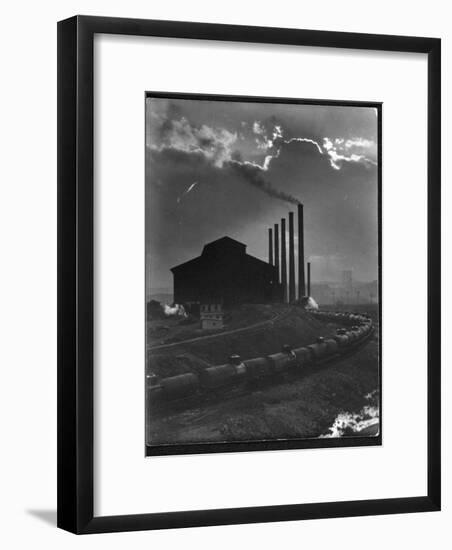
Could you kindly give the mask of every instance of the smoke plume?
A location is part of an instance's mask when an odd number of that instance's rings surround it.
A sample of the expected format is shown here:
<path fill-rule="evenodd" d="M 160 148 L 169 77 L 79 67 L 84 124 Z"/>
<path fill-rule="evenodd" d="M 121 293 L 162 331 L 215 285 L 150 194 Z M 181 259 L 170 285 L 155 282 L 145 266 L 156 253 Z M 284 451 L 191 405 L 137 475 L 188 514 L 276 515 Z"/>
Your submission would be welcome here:
<path fill-rule="evenodd" d="M 297 198 L 276 188 L 267 180 L 262 175 L 262 168 L 249 162 L 237 160 L 230 160 L 229 163 L 232 168 L 245 179 L 247 183 L 257 188 L 268 195 L 279 200 L 293 204 L 299 204 L 300 202 Z"/>

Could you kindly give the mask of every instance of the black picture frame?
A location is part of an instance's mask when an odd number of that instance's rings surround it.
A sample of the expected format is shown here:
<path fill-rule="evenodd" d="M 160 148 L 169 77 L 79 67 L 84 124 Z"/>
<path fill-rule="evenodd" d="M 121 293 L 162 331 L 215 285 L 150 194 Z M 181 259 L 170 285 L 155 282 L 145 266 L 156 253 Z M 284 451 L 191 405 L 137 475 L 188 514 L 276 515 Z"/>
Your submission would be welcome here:
<path fill-rule="evenodd" d="M 78 534 L 324 518 L 432 511 L 441 510 L 440 378 L 441 342 L 440 210 L 441 92 L 440 86 L 441 40 L 433 38 L 406 37 L 289 29 L 80 16 L 76 16 L 58 23 L 58 522 L 59 527 Z M 93 259 L 93 41 L 96 33 L 210 40 L 352 49 L 423 53 L 428 55 L 428 386 L 428 494 L 415 497 L 269 506 L 99 517 L 94 515 L 93 438 Z"/>

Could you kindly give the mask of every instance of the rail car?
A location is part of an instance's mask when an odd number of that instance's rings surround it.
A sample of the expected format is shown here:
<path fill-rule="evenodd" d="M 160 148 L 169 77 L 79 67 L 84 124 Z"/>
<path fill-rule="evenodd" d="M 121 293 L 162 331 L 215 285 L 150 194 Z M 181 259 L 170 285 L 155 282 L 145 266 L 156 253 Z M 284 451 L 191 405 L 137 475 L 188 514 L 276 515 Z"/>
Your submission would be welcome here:
<path fill-rule="evenodd" d="M 347 347 L 347 346 L 349 342 L 349 338 L 345 331 L 343 333 L 337 334 L 333 337 L 334 339 L 337 343 L 339 348 L 341 349 Z"/>
<path fill-rule="evenodd" d="M 147 389 L 152 399 L 178 400 L 190 397 L 199 393 L 236 386 L 244 382 L 263 380 L 308 366 L 323 362 L 347 352 L 367 338 L 372 331 L 373 326 L 371 318 L 367 315 L 362 315 L 339 312 L 328 312 L 316 311 L 311 313 L 320 318 L 343 323 L 345 327 L 338 328 L 335 335 L 327 338 L 318 337 L 316 343 L 293 349 L 286 344 L 281 352 L 242 361 L 239 355 L 233 355 L 229 357 L 228 363 L 209 367 L 199 374 L 187 373 L 161 379 L 153 386 L 153 376 L 149 377 L 149 384 Z"/>
<path fill-rule="evenodd" d="M 279 353 L 274 354 L 267 356 L 272 365 L 274 373 L 281 373 L 288 372 L 291 368 L 296 366 L 296 354 L 290 349 Z"/>
<path fill-rule="evenodd" d="M 300 347 L 302 348 L 297 348 L 293 350 L 295 354 L 296 358 L 296 363 L 297 367 L 304 368 L 302 367 L 306 366 L 312 362 L 312 352 L 306 347 Z"/>
<path fill-rule="evenodd" d="M 332 355 L 336 354 L 339 350 L 339 348 L 338 344 L 334 338 L 329 338 L 324 340 L 324 343 L 327 347 L 327 353 L 328 355 Z"/>
<path fill-rule="evenodd" d="M 247 379 L 252 380 L 256 380 L 264 378 L 273 374 L 273 366 L 271 362 L 268 357 L 260 357 L 252 359 L 246 360 L 245 359 L 244 363 L 246 370 L 246 375 Z"/>
<path fill-rule="evenodd" d="M 200 378 L 202 387 L 209 389 L 215 389 L 224 386 L 231 385 L 235 382 L 238 375 L 235 365 L 229 364 L 225 364 L 206 368 Z"/>
<path fill-rule="evenodd" d="M 165 378 L 160 381 L 160 385 L 162 393 L 162 397 L 168 399 L 177 399 L 184 398 L 195 393 L 199 388 L 199 377 L 193 373 L 189 373 L 178 375 L 173 377 Z"/>

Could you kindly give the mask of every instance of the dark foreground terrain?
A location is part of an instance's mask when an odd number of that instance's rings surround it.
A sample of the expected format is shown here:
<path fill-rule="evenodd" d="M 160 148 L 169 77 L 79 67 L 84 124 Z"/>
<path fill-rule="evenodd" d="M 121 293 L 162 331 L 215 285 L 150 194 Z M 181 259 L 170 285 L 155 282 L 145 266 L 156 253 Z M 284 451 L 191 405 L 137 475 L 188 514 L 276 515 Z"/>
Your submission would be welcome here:
<path fill-rule="evenodd" d="M 149 346 L 147 352 L 147 373 L 163 377 L 173 376 L 189 372 L 199 372 L 209 366 L 225 364 L 232 354 L 238 354 L 243 359 L 253 358 L 280 351 L 284 343 L 296 348 L 313 343 L 319 335 L 326 337 L 335 333 L 337 325 L 333 323 L 323 323 L 298 306 L 278 304 L 270 305 L 253 305 L 243 306 L 230 314 L 229 323 L 220 331 L 202 331 L 197 328 L 187 328 L 183 325 L 185 338 L 181 339 L 180 324 L 176 327 L 178 338 L 162 344 Z M 197 320 L 196 327 L 200 326 Z"/>
<path fill-rule="evenodd" d="M 298 377 L 257 388 L 247 394 L 237 395 L 232 394 L 222 399 L 199 402 L 181 410 L 151 411 L 148 427 L 147 443 L 152 445 L 178 443 L 191 443 L 272 439 L 334 437 L 344 437 L 357 434 L 359 430 L 364 435 L 377 435 L 379 411 L 378 326 L 375 312 L 375 331 L 364 345 L 349 355 L 327 364 L 314 367 Z"/>

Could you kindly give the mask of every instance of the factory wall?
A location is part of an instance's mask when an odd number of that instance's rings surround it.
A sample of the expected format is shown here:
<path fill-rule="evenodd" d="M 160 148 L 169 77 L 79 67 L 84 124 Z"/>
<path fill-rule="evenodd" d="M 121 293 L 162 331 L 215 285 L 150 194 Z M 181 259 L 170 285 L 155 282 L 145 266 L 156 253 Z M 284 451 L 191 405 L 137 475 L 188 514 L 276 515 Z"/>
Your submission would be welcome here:
<path fill-rule="evenodd" d="M 246 254 L 246 246 L 232 239 L 226 237 L 205 246 L 201 256 L 172 269 L 174 280 L 174 301 L 181 304 L 217 301 L 226 305 L 237 305 L 243 303 L 268 303 L 280 298 L 280 286 L 277 281 L 277 273 L 275 267 L 250 255 Z"/>

